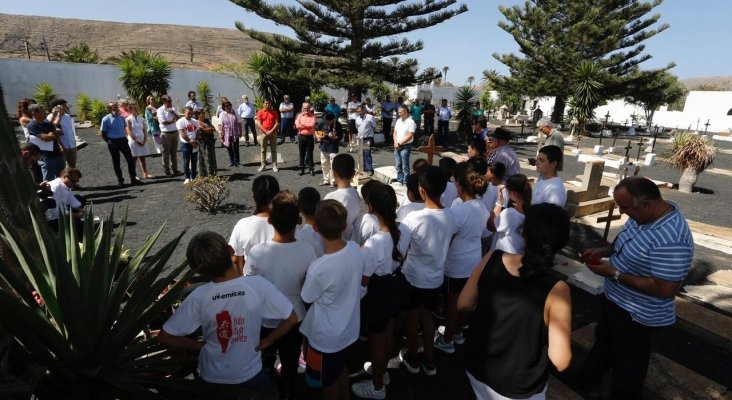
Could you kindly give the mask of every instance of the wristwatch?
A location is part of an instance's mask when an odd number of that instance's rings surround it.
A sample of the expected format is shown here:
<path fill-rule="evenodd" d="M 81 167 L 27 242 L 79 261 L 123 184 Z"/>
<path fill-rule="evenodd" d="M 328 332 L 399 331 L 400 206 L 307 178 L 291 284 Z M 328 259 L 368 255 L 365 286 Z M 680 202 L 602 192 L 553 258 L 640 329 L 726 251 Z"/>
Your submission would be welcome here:
<path fill-rule="evenodd" d="M 616 282 L 620 283 L 620 278 L 622 274 L 619 270 L 614 271 L 616 272 L 609 278 Z"/>

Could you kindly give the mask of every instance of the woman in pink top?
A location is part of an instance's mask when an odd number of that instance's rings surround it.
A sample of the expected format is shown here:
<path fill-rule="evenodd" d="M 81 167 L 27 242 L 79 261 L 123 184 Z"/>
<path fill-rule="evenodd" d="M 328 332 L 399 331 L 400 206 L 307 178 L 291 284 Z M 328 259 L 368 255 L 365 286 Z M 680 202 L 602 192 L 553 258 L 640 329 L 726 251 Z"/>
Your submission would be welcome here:
<path fill-rule="evenodd" d="M 304 175 L 305 171 L 306 163 L 309 168 L 311 176 L 315 176 L 313 159 L 314 141 L 314 135 L 316 122 L 316 118 L 310 103 L 306 102 L 302 106 L 302 111 L 296 116 L 295 123 L 299 138 L 298 137 L 299 153 L 299 160 L 300 176 Z"/>
<path fill-rule="evenodd" d="M 239 140 L 242 131 L 241 123 L 239 118 L 234 111 L 231 103 L 227 100 L 222 104 L 223 110 L 219 117 L 220 119 L 218 129 L 220 133 L 222 143 L 227 149 L 230 161 L 229 167 L 239 167 L 240 163 L 239 150 Z"/>

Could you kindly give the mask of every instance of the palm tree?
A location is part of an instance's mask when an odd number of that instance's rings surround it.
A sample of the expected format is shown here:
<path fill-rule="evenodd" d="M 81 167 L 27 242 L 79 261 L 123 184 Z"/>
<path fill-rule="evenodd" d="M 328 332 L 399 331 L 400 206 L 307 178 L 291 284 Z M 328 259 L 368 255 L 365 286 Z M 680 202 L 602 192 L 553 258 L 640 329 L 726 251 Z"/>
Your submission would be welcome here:
<path fill-rule="evenodd" d="M 455 103 L 455 107 L 457 111 L 458 127 L 458 132 L 465 134 L 467 139 L 471 132 L 472 116 L 472 109 L 478 93 L 475 90 L 468 86 L 463 86 L 458 89 L 454 96 Z"/>
<path fill-rule="evenodd" d="M 570 112 L 570 116 L 576 119 L 578 123 L 578 148 L 581 136 L 585 134 L 586 123 L 594 118 L 594 111 L 600 101 L 599 92 L 603 86 L 600 79 L 602 71 L 599 65 L 591 61 L 583 61 L 574 69 L 575 83 L 573 90 L 573 96 L 569 102 L 571 108 Z"/>
<path fill-rule="evenodd" d="M 168 92 L 172 70 L 169 63 L 162 55 L 153 53 L 146 50 L 132 50 L 128 52 L 124 51 L 117 59 L 117 63 L 121 73 L 120 82 L 125 89 L 129 97 L 140 105 L 145 105 L 147 96 L 151 95 L 159 97 Z"/>
<path fill-rule="evenodd" d="M 92 51 L 86 43 L 82 42 L 76 46 L 71 47 L 59 53 L 55 53 L 53 56 L 64 62 L 83 63 L 99 63 L 100 57 L 97 50 Z"/>
<path fill-rule="evenodd" d="M 472 87 L 473 81 L 474 83 L 475 78 L 474 76 L 470 76 L 467 78 L 468 86 Z"/>
<path fill-rule="evenodd" d="M 440 78 L 442 75 L 436 67 L 427 67 L 426 66 L 420 75 L 425 77 L 427 78 L 432 77 L 426 83 L 432 84 L 436 84 L 436 80 Z"/>
<path fill-rule="evenodd" d="M 446 84 L 448 82 L 447 79 L 447 73 L 449 69 L 449 67 L 448 66 L 444 66 L 442 69 L 443 73 L 443 80 Z"/>
<path fill-rule="evenodd" d="M 672 141 L 672 150 L 661 159 L 671 166 L 682 171 L 682 174 L 679 180 L 679 191 L 683 193 L 691 193 L 700 173 L 709 167 L 713 162 L 717 153 L 717 149 L 711 141 L 704 137 L 687 132 L 683 132 L 675 135 Z"/>

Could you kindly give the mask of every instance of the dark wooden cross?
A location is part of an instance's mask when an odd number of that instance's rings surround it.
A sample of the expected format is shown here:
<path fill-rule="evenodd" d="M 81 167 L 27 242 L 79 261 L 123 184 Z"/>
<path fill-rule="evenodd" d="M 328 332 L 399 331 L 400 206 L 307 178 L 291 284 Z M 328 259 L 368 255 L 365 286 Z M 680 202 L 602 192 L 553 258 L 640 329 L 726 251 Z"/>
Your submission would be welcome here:
<path fill-rule="evenodd" d="M 444 152 L 444 148 L 441 146 L 436 146 L 435 141 L 434 134 L 431 134 L 428 140 L 428 146 L 421 146 L 417 148 L 417 151 L 427 154 L 427 160 L 429 165 L 433 165 L 433 157 L 435 153 L 440 152 Z"/>
<path fill-rule="evenodd" d="M 610 227 L 612 221 L 620 219 L 622 215 L 614 215 L 615 206 L 610 208 L 606 217 L 600 217 L 596 219 L 597 223 L 605 223 L 605 227 L 603 236 L 603 240 L 606 241 L 609 235 Z"/>
<path fill-rule="evenodd" d="M 709 118 L 705 124 L 704 123 L 705 129 L 705 133 L 707 133 L 708 127 L 710 124 L 711 126 Z"/>

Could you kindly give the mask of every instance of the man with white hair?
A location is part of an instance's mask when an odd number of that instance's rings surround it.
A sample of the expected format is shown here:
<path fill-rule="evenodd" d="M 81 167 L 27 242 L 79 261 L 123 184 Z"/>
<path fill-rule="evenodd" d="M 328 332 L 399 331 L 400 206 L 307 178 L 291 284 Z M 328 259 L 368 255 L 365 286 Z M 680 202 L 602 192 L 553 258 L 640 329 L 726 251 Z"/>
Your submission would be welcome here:
<path fill-rule="evenodd" d="M 560 148 L 563 153 L 565 144 L 564 142 L 564 138 L 561 132 L 556 129 L 555 126 L 548 117 L 544 117 L 540 119 L 536 123 L 537 130 L 546 136 L 546 139 L 542 145 L 538 146 L 539 149 L 544 146 L 554 145 Z M 563 170 L 563 159 L 559 161 L 558 169 L 559 171 Z"/>
<path fill-rule="evenodd" d="M 244 124 L 244 130 L 245 136 L 246 146 L 249 147 L 249 134 L 251 130 L 251 132 L 253 139 L 255 145 L 258 145 L 256 128 L 254 119 L 256 110 L 254 104 L 250 102 L 249 97 L 246 95 L 241 96 L 242 102 L 238 107 L 237 112 Z"/>

